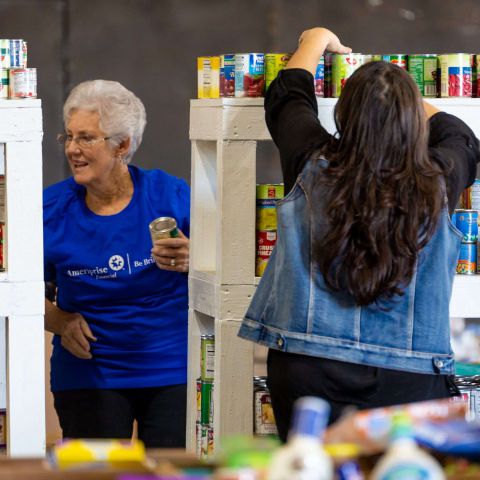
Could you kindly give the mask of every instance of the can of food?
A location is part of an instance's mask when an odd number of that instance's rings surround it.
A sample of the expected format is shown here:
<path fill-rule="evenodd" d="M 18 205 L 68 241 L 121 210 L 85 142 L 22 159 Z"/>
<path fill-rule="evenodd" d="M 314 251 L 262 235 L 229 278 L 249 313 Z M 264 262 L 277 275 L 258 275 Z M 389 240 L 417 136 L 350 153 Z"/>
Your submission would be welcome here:
<path fill-rule="evenodd" d="M 152 242 L 152 244 L 157 240 L 168 238 L 175 238 L 179 236 L 177 226 L 176 220 L 171 217 L 159 217 L 151 222 L 149 225 L 149 229 Z"/>
<path fill-rule="evenodd" d="M 5 68 L 7 69 L 11 67 L 10 62 L 10 41 L 7 39 L 0 39 L 0 68 Z"/>
<path fill-rule="evenodd" d="M 213 426 L 208 426 L 207 431 L 207 457 L 209 457 L 213 456 L 214 452 L 214 431 Z"/>
<path fill-rule="evenodd" d="M 263 436 L 276 435 L 278 434 L 276 426 L 270 394 L 267 386 L 265 377 L 254 377 L 254 434 L 258 436 Z"/>
<path fill-rule="evenodd" d="M 235 54 L 224 54 L 220 56 L 220 97 L 235 97 Z"/>
<path fill-rule="evenodd" d="M 265 89 L 268 89 L 271 83 L 277 76 L 279 72 L 285 68 L 287 64 L 291 57 L 291 53 L 273 53 L 271 54 L 265 54 Z"/>
<path fill-rule="evenodd" d="M 256 258 L 255 275 L 260 277 L 264 275 L 263 274 L 267 265 L 272 252 L 277 240 L 277 231 L 256 231 Z"/>
<path fill-rule="evenodd" d="M 219 98 L 220 94 L 220 56 L 203 56 L 197 58 L 197 77 L 198 97 L 199 99 L 212 98 Z"/>
<path fill-rule="evenodd" d="M 7 445 L 7 424 L 6 409 L 0 409 L 0 447 L 6 447 Z"/>
<path fill-rule="evenodd" d="M 199 422 L 201 421 L 201 390 L 202 382 L 200 376 L 196 381 L 196 398 L 197 410 L 196 421 Z"/>
<path fill-rule="evenodd" d="M 262 97 L 265 89 L 265 58 L 263 53 L 249 53 L 245 54 L 235 54 L 235 97 Z"/>
<path fill-rule="evenodd" d="M 381 61 L 382 61 L 382 55 L 378 54 L 364 54 L 364 56 L 363 63 L 365 64 L 370 62 Z"/>
<path fill-rule="evenodd" d="M 23 57 L 23 39 L 9 39 L 10 55 L 10 68 L 25 68 Z"/>
<path fill-rule="evenodd" d="M 213 387 L 213 382 L 208 382 L 202 381 L 201 390 L 201 421 L 200 419 L 202 425 L 209 425 L 210 421 L 210 408 L 211 398 Z"/>
<path fill-rule="evenodd" d="M 284 196 L 284 184 L 258 184 L 256 188 L 256 229 L 262 231 L 275 230 L 277 229 L 276 206 L 277 201 Z"/>
<path fill-rule="evenodd" d="M 472 97 L 472 71 L 470 54 L 459 53 L 457 54 L 445 54 L 439 55 L 440 77 L 440 97 Z"/>
<path fill-rule="evenodd" d="M 478 95 L 478 59 L 479 55 L 477 54 L 472 54 L 471 57 L 471 69 L 472 77 L 471 75 L 472 87 L 472 97 L 477 99 Z"/>
<path fill-rule="evenodd" d="M 202 423 L 201 428 L 201 453 L 200 458 L 204 458 L 203 459 L 207 458 L 208 452 L 208 425 L 203 425 Z"/>
<path fill-rule="evenodd" d="M 438 59 L 437 55 L 431 54 L 416 54 L 408 56 L 408 71 L 417 85 L 423 97 L 437 97 L 437 65 Z"/>
<path fill-rule="evenodd" d="M 197 457 L 197 458 L 201 458 L 202 454 L 202 426 L 201 424 L 198 420 L 196 423 L 196 432 L 195 453 Z"/>
<path fill-rule="evenodd" d="M 201 377 L 202 381 L 206 381 L 211 382 L 214 378 L 214 367 L 215 345 L 215 339 L 213 335 L 201 335 L 201 363 L 200 367 L 201 373 Z"/>
<path fill-rule="evenodd" d="M 457 265 L 457 270 L 456 270 L 458 274 L 476 274 L 477 250 L 477 243 L 462 243 L 461 245 L 459 259 Z"/>
<path fill-rule="evenodd" d="M 315 94 L 318 97 L 324 97 L 325 71 L 325 61 L 323 56 L 322 56 L 317 66 L 314 78 L 314 82 Z"/>
<path fill-rule="evenodd" d="M 214 420 L 214 382 L 212 382 L 212 384 L 210 396 L 209 415 L 209 425 L 213 426 Z"/>
<path fill-rule="evenodd" d="M 405 70 L 407 69 L 407 55 L 403 54 L 385 54 L 383 55 L 382 56 L 382 60 L 386 62 L 391 63 Z"/>
<path fill-rule="evenodd" d="M 478 239 L 478 213 L 476 210 L 458 209 L 455 212 L 455 226 L 463 233 L 463 237 L 462 242 L 467 243 L 476 243 Z"/>
<path fill-rule="evenodd" d="M 36 68 L 21 68 L 17 69 L 9 69 L 10 99 L 18 99 L 37 98 L 37 72 Z"/>
<path fill-rule="evenodd" d="M 5 271 L 4 254 L 5 231 L 5 224 L 4 222 L 0 222 L 0 271 Z"/>
<path fill-rule="evenodd" d="M 332 98 L 333 83 L 332 74 L 333 54 L 329 53 L 325 53 L 323 57 L 324 59 L 324 98 Z"/>
<path fill-rule="evenodd" d="M 0 99 L 8 99 L 10 95 L 9 90 L 9 69 L 4 68 L 0 68 Z"/>
<path fill-rule="evenodd" d="M 24 39 L 22 47 L 22 56 L 23 68 L 27 68 L 28 50 L 28 46 L 26 41 Z"/>
<path fill-rule="evenodd" d="M 332 71 L 332 80 L 333 82 L 332 97 L 337 98 L 339 97 L 347 79 L 363 64 L 363 55 L 358 53 L 351 53 L 349 54 L 335 54 L 333 58 Z"/>

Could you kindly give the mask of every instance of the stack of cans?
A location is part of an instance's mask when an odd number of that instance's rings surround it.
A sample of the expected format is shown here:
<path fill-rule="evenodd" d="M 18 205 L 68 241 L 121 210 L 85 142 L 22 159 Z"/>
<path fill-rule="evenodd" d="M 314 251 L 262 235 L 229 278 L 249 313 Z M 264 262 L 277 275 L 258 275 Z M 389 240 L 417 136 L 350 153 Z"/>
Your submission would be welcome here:
<path fill-rule="evenodd" d="M 22 39 L 0 39 L 0 99 L 14 99 L 37 98 L 37 73 L 36 68 L 27 68 L 27 42 Z"/>
<path fill-rule="evenodd" d="M 254 400 L 253 398 L 254 426 L 253 431 L 256 436 L 276 436 L 278 435 L 272 406 L 270 393 L 266 381 L 266 377 L 262 376 L 255 376 L 254 379 Z"/>
<path fill-rule="evenodd" d="M 277 227 L 276 204 L 279 199 L 283 198 L 284 194 L 284 184 L 260 184 L 256 186 L 256 259 L 255 276 L 262 276 L 274 247 L 277 239 Z"/>
<path fill-rule="evenodd" d="M 478 230 L 478 211 L 469 209 L 456 209 L 452 217 L 452 223 L 461 231 L 463 235 L 459 259 L 457 265 L 457 274 L 475 274 L 477 270 L 477 252 Z"/>
<path fill-rule="evenodd" d="M 470 411 L 469 419 L 472 420 L 480 421 L 480 375 L 475 375 L 473 376 L 455 376 L 455 382 L 461 393 L 461 398 L 467 402 L 469 406 L 469 413 Z"/>
<path fill-rule="evenodd" d="M 196 434 L 196 453 L 199 458 L 206 458 L 214 453 L 213 423 L 213 417 L 214 411 L 213 407 L 214 367 L 215 340 L 213 335 L 201 335 L 201 351 L 200 366 L 201 376 L 197 380 L 196 386 L 197 390 L 197 411 Z"/>

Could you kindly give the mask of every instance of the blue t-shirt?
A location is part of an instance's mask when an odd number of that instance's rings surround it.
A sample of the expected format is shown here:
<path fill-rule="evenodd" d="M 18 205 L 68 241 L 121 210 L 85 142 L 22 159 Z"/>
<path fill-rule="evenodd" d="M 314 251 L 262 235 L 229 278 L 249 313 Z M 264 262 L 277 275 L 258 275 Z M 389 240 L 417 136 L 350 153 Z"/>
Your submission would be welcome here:
<path fill-rule="evenodd" d="M 65 311 L 82 313 L 97 340 L 91 343 L 92 359 L 86 360 L 75 357 L 62 347 L 59 336 L 54 336 L 51 363 L 51 386 L 53 391 L 89 388 L 130 388 L 153 387 L 186 383 L 187 346 L 188 279 L 186 274 L 161 270 L 156 265 L 150 253 L 152 246 L 148 225 L 153 219 L 163 216 L 173 217 L 185 235 L 189 236 L 190 191 L 187 183 L 159 170 L 148 171 L 132 166 L 128 167 L 135 187 L 132 199 L 122 212 L 109 216 L 98 216 L 88 209 L 85 202 L 85 188 L 70 178 L 44 190 L 44 247 L 45 281 L 54 281 L 57 286 L 57 306 Z"/>

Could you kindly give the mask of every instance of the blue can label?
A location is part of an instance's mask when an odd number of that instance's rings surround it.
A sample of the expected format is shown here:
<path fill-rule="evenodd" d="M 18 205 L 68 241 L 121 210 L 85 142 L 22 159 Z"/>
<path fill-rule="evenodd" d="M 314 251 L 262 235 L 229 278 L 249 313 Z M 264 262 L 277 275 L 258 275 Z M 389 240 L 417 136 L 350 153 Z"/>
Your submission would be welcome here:
<path fill-rule="evenodd" d="M 265 75 L 264 54 L 250 53 L 252 54 L 235 54 L 235 97 L 262 97 L 265 89 Z"/>
<path fill-rule="evenodd" d="M 458 229 L 463 233 L 463 237 L 462 242 L 468 243 L 477 242 L 478 238 L 478 212 L 473 210 L 457 210 L 455 213 L 455 224 Z"/>
<path fill-rule="evenodd" d="M 235 54 L 226 54 L 221 56 L 220 63 L 220 97 L 235 97 Z"/>
<path fill-rule="evenodd" d="M 460 251 L 459 259 L 457 265 L 457 274 L 476 274 L 477 248 L 477 243 L 462 243 Z"/>
<path fill-rule="evenodd" d="M 320 97 L 324 97 L 324 87 L 325 71 L 325 67 L 324 58 L 322 57 L 317 66 L 314 79 L 315 91 L 316 96 Z"/>

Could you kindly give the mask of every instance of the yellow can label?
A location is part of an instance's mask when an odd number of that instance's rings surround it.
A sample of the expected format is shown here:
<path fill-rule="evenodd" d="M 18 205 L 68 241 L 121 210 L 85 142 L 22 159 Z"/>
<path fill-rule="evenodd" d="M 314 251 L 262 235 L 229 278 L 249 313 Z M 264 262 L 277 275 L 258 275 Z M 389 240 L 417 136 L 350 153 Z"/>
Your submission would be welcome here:
<path fill-rule="evenodd" d="M 198 91 L 198 99 L 211 98 L 220 98 L 220 56 L 206 56 L 197 58 L 197 69 Z"/>

